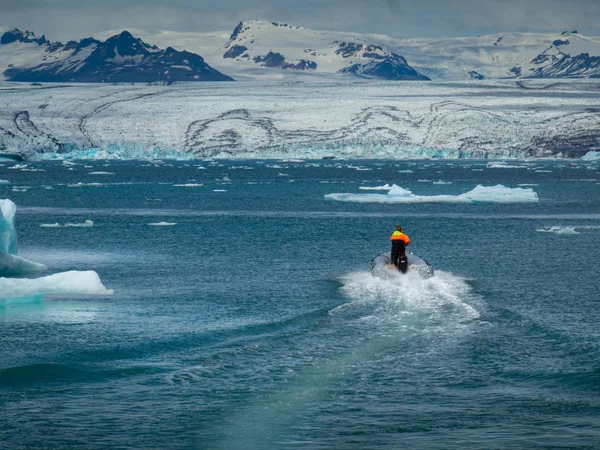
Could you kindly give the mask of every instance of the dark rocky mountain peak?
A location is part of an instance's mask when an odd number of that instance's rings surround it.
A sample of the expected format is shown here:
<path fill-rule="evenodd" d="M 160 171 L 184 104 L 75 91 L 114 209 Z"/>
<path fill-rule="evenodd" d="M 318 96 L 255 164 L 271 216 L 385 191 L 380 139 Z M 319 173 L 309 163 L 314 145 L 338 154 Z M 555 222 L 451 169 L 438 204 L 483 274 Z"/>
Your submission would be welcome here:
<path fill-rule="evenodd" d="M 36 43 L 39 45 L 47 44 L 48 42 L 44 35 L 38 38 L 37 38 L 33 32 L 27 31 L 22 31 L 16 28 L 9 31 L 4 33 L 0 38 L 0 44 L 9 44 L 14 42 L 31 43 Z"/>

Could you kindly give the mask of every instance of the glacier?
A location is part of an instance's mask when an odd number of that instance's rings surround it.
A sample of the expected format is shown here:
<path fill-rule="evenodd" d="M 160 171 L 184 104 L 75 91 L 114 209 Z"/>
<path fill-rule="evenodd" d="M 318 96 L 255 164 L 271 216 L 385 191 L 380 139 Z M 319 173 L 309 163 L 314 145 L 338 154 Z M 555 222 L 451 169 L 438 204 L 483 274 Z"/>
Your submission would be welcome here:
<path fill-rule="evenodd" d="M 490 80 L 463 82 L 380 82 L 354 81 L 191 83 L 167 86 L 127 85 L 29 85 L 0 83 L 0 153 L 20 155 L 27 159 L 115 159 L 292 158 L 309 159 L 332 158 L 438 159 L 467 158 L 472 159 L 579 158 L 600 148 L 600 112 L 598 108 L 600 80 Z"/>
<path fill-rule="evenodd" d="M 14 223 L 16 212 L 16 205 L 10 199 L 0 199 L 0 307 L 12 302 L 35 301 L 42 300 L 46 294 L 111 294 L 113 291 L 105 288 L 96 272 L 92 271 L 69 271 L 32 279 L 22 277 L 47 270 L 47 266 L 17 256 L 17 235 Z"/>
<path fill-rule="evenodd" d="M 472 203 L 534 203 L 539 201 L 537 194 L 530 188 L 510 188 L 502 185 L 490 186 L 477 185 L 473 190 L 457 195 L 415 195 L 409 190 L 393 184 L 387 194 L 367 194 L 339 193 L 325 194 L 325 199 L 345 202 L 368 203 Z"/>

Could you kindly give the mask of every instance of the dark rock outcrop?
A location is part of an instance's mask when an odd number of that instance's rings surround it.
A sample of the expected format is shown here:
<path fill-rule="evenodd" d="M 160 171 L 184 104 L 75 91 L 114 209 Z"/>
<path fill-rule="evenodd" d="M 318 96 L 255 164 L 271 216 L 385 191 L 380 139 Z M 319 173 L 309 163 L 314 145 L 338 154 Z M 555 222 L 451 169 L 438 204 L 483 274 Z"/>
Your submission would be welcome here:
<path fill-rule="evenodd" d="M 304 59 L 299 60 L 296 64 L 290 63 L 285 63 L 282 67 L 282 69 L 303 70 L 316 70 L 318 66 L 316 62 Z"/>
<path fill-rule="evenodd" d="M 355 64 L 341 70 L 340 73 L 348 73 L 367 78 L 376 78 L 390 80 L 416 80 L 429 81 L 431 79 L 419 73 L 409 65 L 403 57 L 392 52 L 389 57 L 380 61 L 372 61 L 366 64 Z"/>
<path fill-rule="evenodd" d="M 260 55 L 253 58 L 254 62 L 259 64 L 264 67 L 279 67 L 283 66 L 285 62 L 285 58 L 282 54 L 271 51 L 265 55 Z"/>
<path fill-rule="evenodd" d="M 233 45 L 224 53 L 223 58 L 229 58 L 234 59 L 243 54 L 244 52 L 248 51 L 248 48 L 244 46 L 237 45 Z"/>

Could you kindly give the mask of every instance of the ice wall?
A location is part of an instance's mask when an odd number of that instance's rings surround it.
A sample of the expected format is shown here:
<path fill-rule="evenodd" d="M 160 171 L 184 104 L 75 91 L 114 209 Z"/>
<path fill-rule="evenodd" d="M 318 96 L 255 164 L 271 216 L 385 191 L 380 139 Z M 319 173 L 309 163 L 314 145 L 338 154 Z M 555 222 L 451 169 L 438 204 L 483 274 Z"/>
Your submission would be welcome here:
<path fill-rule="evenodd" d="M 504 80 L 452 83 L 306 81 L 301 83 L 271 81 L 231 83 L 216 90 L 205 83 L 185 83 L 173 86 L 117 85 L 95 86 L 93 90 L 84 85 L 62 85 L 47 89 L 34 86 L 4 86 L 0 98 L 0 147 L 7 153 L 20 154 L 29 159 L 62 159 L 249 158 L 318 158 L 322 157 L 404 159 L 567 157 L 577 158 L 597 150 L 600 137 L 600 113 L 597 108 L 600 80 L 562 80 L 558 82 L 543 80 Z"/>

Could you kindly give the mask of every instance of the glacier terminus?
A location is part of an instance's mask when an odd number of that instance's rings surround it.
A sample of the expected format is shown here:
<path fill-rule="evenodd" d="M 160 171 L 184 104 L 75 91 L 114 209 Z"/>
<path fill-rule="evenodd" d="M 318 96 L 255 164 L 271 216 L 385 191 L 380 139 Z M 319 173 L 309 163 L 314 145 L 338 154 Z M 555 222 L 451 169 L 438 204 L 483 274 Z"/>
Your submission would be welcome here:
<path fill-rule="evenodd" d="M 580 158 L 600 148 L 600 112 L 598 100 L 600 79 L 483 80 L 455 82 L 347 80 L 245 81 L 230 83 L 183 83 L 170 86 L 138 84 L 0 83 L 0 152 L 22 156 L 26 159 L 59 159 L 208 158 L 322 157 L 407 159 L 412 158 Z"/>

